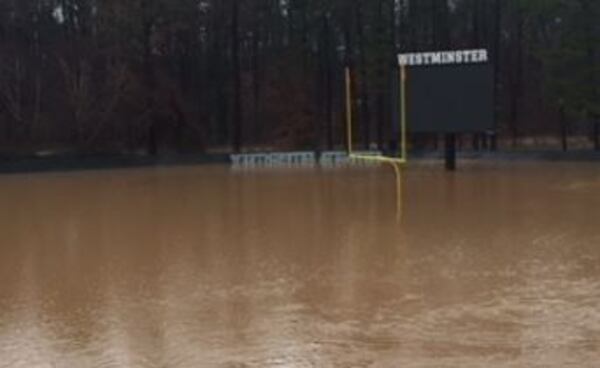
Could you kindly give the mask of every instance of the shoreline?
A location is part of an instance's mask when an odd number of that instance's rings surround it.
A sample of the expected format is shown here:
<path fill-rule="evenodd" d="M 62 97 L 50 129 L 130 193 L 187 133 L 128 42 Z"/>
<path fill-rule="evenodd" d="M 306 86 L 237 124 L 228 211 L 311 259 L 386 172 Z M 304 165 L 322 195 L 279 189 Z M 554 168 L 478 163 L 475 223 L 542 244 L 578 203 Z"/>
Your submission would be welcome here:
<path fill-rule="evenodd" d="M 120 155 L 63 155 L 39 157 L 35 156 L 21 157 L 0 157 L 0 175 L 36 173 L 67 172 L 157 167 L 209 165 L 207 164 L 232 164 L 231 154 L 190 154 L 186 155 L 172 155 L 152 157 L 148 156 Z M 457 160 L 464 160 L 496 161 L 503 162 L 517 161 L 550 162 L 600 162 L 600 151 L 569 151 L 568 152 L 544 150 L 518 151 L 500 151 L 465 151 L 457 152 Z M 418 161 L 435 161 L 444 159 L 444 153 L 440 151 L 411 152 L 409 160 Z"/>
<path fill-rule="evenodd" d="M 202 155 L 173 155 L 152 157 L 148 156 L 122 155 L 75 155 L 53 156 L 40 157 L 0 158 L 0 175 L 39 173 L 68 172 L 125 169 L 156 167 L 181 166 L 188 166 L 214 164 L 226 164 L 230 163 L 229 154 L 204 154 Z"/>
<path fill-rule="evenodd" d="M 496 161 L 523 161 L 546 162 L 600 162 L 600 151 L 579 150 L 567 151 L 540 150 L 506 151 L 498 150 L 500 151 L 461 151 L 457 152 L 457 160 L 473 160 Z M 444 160 L 444 152 L 418 152 L 411 155 L 414 160 L 425 159 Z"/>

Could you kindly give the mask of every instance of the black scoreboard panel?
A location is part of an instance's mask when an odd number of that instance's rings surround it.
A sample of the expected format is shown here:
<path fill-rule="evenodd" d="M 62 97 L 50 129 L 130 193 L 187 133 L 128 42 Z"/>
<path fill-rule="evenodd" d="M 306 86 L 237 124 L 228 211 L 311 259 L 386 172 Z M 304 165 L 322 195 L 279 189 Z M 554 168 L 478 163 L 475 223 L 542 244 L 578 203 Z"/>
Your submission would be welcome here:
<path fill-rule="evenodd" d="M 441 133 L 482 132 L 494 128 L 494 70 L 491 64 L 463 64 L 447 65 L 407 66 L 407 98 L 407 108 L 408 130 L 412 132 L 436 132 Z"/>

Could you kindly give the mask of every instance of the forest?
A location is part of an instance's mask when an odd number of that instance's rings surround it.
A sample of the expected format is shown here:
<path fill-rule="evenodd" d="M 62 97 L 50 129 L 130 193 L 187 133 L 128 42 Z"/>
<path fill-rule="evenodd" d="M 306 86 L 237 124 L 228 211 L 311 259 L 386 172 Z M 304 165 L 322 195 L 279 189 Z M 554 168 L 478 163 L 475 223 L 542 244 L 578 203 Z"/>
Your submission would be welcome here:
<path fill-rule="evenodd" d="M 356 93 L 357 143 L 385 150 L 394 113 L 396 55 L 401 52 L 486 48 L 495 67 L 496 129 L 499 145 L 518 147 L 531 138 L 579 135 L 593 143 L 600 109 L 600 1 L 591 0 L 0 0 L 0 155 L 24 155 L 40 152 L 111 153 L 153 155 L 168 153 L 241 152 L 259 150 L 309 149 L 318 151 L 344 147 L 344 67 L 352 67 Z M 415 143 L 424 137 L 413 137 Z"/>

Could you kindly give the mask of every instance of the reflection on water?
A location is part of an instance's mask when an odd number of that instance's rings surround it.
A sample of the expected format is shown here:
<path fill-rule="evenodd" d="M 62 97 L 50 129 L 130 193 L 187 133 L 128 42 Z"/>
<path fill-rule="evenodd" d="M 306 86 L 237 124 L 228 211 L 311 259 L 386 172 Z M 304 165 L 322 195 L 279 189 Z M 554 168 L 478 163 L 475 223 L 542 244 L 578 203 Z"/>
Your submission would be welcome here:
<path fill-rule="evenodd" d="M 596 367 L 600 357 L 600 167 L 592 165 L 502 164 L 493 166 L 477 164 L 451 174 L 424 167 L 411 168 L 403 176 L 402 219 L 398 223 L 394 173 L 388 167 L 323 170 L 232 172 L 227 168 L 213 167 L 0 177 L 0 282 L 0 367 L 462 367 Z"/>

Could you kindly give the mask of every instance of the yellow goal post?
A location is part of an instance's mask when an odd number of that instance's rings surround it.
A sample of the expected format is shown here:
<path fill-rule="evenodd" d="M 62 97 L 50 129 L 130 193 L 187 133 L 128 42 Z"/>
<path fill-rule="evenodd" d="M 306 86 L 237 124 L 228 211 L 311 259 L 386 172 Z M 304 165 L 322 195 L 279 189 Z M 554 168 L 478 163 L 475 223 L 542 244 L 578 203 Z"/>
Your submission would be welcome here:
<path fill-rule="evenodd" d="M 354 153 L 353 144 L 353 105 L 351 69 L 348 67 L 345 68 L 346 103 L 346 141 L 348 154 L 350 159 L 359 160 L 377 161 L 400 165 L 401 166 L 407 164 L 408 160 L 407 153 L 407 126 L 406 103 L 406 84 L 407 76 L 406 65 L 399 65 L 400 91 L 400 134 L 399 141 L 401 146 L 400 151 L 400 157 L 389 157 L 381 155 L 363 155 Z"/>

